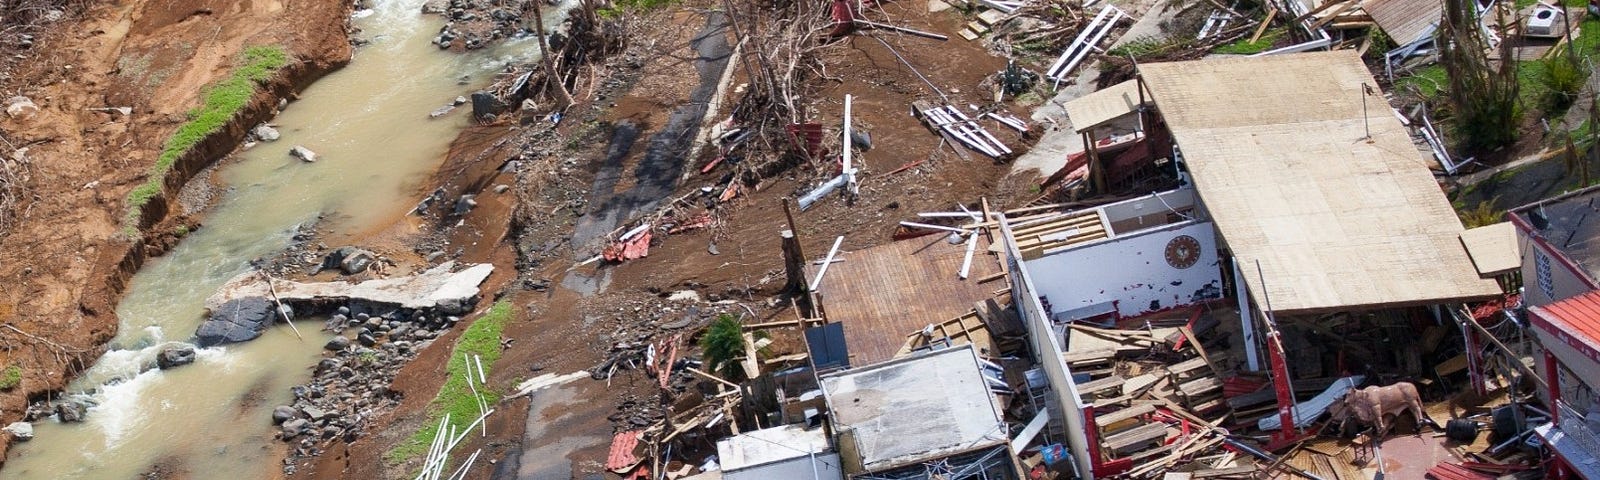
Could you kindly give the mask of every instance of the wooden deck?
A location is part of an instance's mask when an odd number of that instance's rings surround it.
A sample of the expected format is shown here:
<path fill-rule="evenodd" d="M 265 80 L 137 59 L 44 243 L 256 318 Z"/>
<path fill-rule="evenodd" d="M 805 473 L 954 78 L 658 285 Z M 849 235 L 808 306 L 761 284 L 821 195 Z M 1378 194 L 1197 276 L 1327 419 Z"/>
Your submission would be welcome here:
<path fill-rule="evenodd" d="M 943 235 L 931 235 L 839 254 L 844 261 L 831 264 L 818 288 L 819 301 L 830 321 L 843 323 L 851 366 L 858 367 L 889 360 L 904 345 L 907 335 L 930 324 L 939 324 L 970 312 L 976 302 L 993 297 L 995 291 L 1008 286 L 1003 279 L 980 284 L 977 280 L 999 273 L 999 265 L 995 256 L 987 252 L 988 243 L 980 236 L 967 280 L 957 278 L 965 253 L 965 243 L 954 245 L 948 243 Z M 808 265 L 810 278 L 814 278 L 819 265 Z"/>

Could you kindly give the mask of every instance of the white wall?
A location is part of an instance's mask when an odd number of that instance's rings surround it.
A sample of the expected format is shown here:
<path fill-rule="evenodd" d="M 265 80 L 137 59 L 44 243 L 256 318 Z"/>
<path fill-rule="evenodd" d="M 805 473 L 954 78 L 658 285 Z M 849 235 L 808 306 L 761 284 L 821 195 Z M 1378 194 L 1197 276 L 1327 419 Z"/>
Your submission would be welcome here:
<path fill-rule="evenodd" d="M 1522 255 L 1522 276 L 1524 287 L 1524 303 L 1529 306 L 1544 306 L 1591 290 L 1588 283 L 1567 265 L 1554 253 L 1528 238 L 1524 229 L 1517 228 L 1518 242 Z"/>
<path fill-rule="evenodd" d="M 1027 267 L 1021 260 L 1021 253 L 1012 242 L 1007 240 L 1005 254 L 1011 273 L 1009 279 L 1013 293 L 1012 297 L 1019 316 L 1029 332 L 1029 342 L 1036 360 L 1040 362 L 1050 385 L 1055 403 L 1065 425 L 1066 441 L 1082 478 L 1093 480 L 1091 452 L 1086 433 L 1087 423 L 1083 411 L 1085 405 L 1078 393 L 1070 370 L 1061 355 L 1062 349 L 1049 319 L 1044 317 L 1043 308 L 1033 290 L 1035 284 Z M 1002 222 L 1004 238 L 1013 238 L 1009 227 Z"/>
<path fill-rule="evenodd" d="M 1213 224 L 1209 222 L 1185 222 L 1144 232 L 1135 232 L 1100 243 L 1054 254 L 1025 262 L 1033 280 L 1035 293 L 1048 297 L 1053 312 L 1058 314 L 1115 303 L 1117 312 L 1125 317 L 1191 304 L 1204 300 L 1222 297 L 1222 279 Z M 1166 262 L 1165 253 L 1169 241 L 1181 234 L 1196 238 L 1201 246 L 1201 255 L 1196 263 L 1185 269 L 1174 268 Z"/>

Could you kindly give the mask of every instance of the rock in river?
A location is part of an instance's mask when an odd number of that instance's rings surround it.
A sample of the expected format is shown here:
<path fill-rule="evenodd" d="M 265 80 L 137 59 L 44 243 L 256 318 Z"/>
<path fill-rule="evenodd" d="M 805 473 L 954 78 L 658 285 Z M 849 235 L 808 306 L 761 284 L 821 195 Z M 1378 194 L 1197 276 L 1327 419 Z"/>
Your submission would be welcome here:
<path fill-rule="evenodd" d="M 272 321 L 273 305 L 270 300 L 260 297 L 244 297 L 227 301 L 209 315 L 196 331 L 197 342 L 200 347 L 208 347 L 223 344 L 247 341 L 258 337 Z"/>
<path fill-rule="evenodd" d="M 268 124 L 262 124 L 252 129 L 252 134 L 258 139 L 269 142 L 278 140 L 280 137 L 280 132 Z"/>
<path fill-rule="evenodd" d="M 196 352 L 193 346 L 185 345 L 175 345 L 163 348 L 158 354 L 156 361 L 159 368 L 166 369 L 188 364 L 194 362 L 196 358 Z"/>
<path fill-rule="evenodd" d="M 274 408 L 272 415 L 272 417 L 274 424 L 281 424 L 289 420 L 296 418 L 297 414 L 296 410 L 292 407 L 285 405 L 281 405 Z"/>
<path fill-rule="evenodd" d="M 58 420 L 63 423 L 74 423 L 83 421 L 87 414 L 87 405 L 81 402 L 70 400 L 66 400 L 55 405 L 55 412 Z"/>
<path fill-rule="evenodd" d="M 281 426 L 282 439 L 290 439 L 303 433 L 311 426 L 309 420 L 296 418 L 285 422 Z"/>
<path fill-rule="evenodd" d="M 306 162 L 316 162 L 318 155 L 306 147 L 297 145 L 291 148 L 289 152 L 291 156 L 298 158 Z"/>
<path fill-rule="evenodd" d="M 351 343 L 350 338 L 336 335 L 325 344 L 324 348 L 331 351 L 341 351 L 348 347 Z"/>
<path fill-rule="evenodd" d="M 34 438 L 34 431 L 32 425 L 27 422 L 15 422 L 5 427 L 1 430 L 12 435 L 17 441 L 27 441 Z"/>

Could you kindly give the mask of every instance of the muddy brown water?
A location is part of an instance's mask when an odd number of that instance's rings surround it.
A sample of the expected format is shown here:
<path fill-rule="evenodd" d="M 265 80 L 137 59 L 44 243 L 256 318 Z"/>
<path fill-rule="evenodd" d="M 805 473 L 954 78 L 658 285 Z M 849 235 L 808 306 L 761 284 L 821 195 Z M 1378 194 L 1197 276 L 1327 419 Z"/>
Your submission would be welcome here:
<path fill-rule="evenodd" d="M 13 447 L 0 478 L 132 478 L 157 467 L 193 478 L 255 479 L 281 477 L 283 443 L 274 439 L 270 413 L 274 406 L 291 403 L 290 387 L 307 381 L 328 337 L 317 318 L 299 322 L 300 339 L 284 325 L 274 326 L 252 342 L 200 350 L 196 364 L 168 370 L 153 369 L 155 355 L 165 346 L 189 340 L 204 316 L 203 301 L 228 279 L 248 269 L 249 261 L 287 246 L 297 227 L 325 215 L 325 231 L 358 232 L 395 220 L 420 200 L 419 183 L 440 164 L 449 143 L 468 120 L 470 104 L 444 117 L 430 120 L 429 113 L 489 81 L 509 60 L 530 61 L 538 48 L 531 39 L 512 40 L 494 48 L 462 55 L 440 52 L 428 43 L 443 21 L 419 14 L 423 0 L 380 0 L 352 21 L 372 43 L 357 50 L 349 66 L 314 83 L 274 121 L 283 137 L 247 150 L 219 171 L 229 190 L 199 228 L 165 256 L 150 262 L 134 277 L 116 311 L 122 326 L 108 353 L 69 386 L 67 395 L 93 404 L 84 423 L 63 424 L 51 419 L 35 422 L 36 439 Z M 294 145 L 303 145 L 320 154 L 317 163 L 304 163 L 286 154 Z M 559 10 L 545 20 L 560 22 Z"/>

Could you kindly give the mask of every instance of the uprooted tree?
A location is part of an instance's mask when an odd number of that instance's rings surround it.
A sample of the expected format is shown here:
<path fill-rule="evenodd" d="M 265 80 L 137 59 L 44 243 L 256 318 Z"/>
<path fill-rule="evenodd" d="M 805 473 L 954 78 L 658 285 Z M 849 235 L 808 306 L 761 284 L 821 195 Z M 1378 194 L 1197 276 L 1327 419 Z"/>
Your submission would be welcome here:
<path fill-rule="evenodd" d="M 1445 0 L 1444 19 L 1439 38 L 1439 59 L 1448 76 L 1448 105 L 1453 117 L 1455 137 L 1459 145 L 1470 153 L 1482 153 L 1509 145 L 1516 140 L 1521 114 L 1518 103 L 1519 87 L 1515 62 L 1505 61 L 1491 63 L 1487 55 L 1489 45 L 1479 27 L 1480 21 L 1470 0 Z M 1507 41 L 1497 44 L 1500 59 L 1515 58 Z M 1499 24 L 1506 25 L 1505 18 L 1499 18 Z"/>

